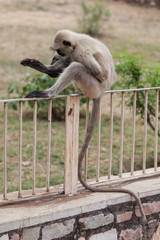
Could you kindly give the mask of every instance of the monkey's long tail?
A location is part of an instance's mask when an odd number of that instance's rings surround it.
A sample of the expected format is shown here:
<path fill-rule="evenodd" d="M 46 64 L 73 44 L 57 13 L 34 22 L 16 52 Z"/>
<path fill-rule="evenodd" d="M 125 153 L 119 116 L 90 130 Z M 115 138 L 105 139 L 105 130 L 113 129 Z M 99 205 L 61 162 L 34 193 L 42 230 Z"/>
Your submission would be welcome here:
<path fill-rule="evenodd" d="M 89 186 L 84 180 L 82 176 L 82 162 L 91 139 L 94 128 L 97 118 L 99 110 L 100 104 L 100 98 L 96 99 L 93 99 L 93 105 L 92 110 L 91 117 L 87 130 L 84 142 L 81 149 L 78 160 L 78 174 L 79 180 L 84 187 L 89 190 L 93 192 L 121 192 L 129 194 L 133 197 L 134 197 L 139 207 L 141 214 L 143 223 L 146 223 L 146 217 L 143 210 L 141 201 L 139 197 L 133 192 L 129 190 L 125 189 L 118 188 L 106 189 L 98 188 Z"/>

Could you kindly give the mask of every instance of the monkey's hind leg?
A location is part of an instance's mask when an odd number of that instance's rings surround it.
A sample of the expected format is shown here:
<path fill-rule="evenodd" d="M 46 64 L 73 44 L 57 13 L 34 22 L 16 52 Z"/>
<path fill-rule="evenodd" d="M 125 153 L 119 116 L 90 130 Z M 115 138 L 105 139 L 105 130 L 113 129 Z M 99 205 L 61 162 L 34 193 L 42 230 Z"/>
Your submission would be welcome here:
<path fill-rule="evenodd" d="M 88 73 L 85 67 L 85 66 L 80 63 L 76 62 L 72 62 L 64 71 L 60 76 L 54 86 L 53 86 L 49 89 L 48 90 L 49 96 L 51 97 L 55 96 L 65 88 L 72 82 L 74 81 L 75 86 L 86 96 L 92 99 L 94 99 L 100 97 L 101 93 L 100 90 L 99 83 L 92 75 Z"/>

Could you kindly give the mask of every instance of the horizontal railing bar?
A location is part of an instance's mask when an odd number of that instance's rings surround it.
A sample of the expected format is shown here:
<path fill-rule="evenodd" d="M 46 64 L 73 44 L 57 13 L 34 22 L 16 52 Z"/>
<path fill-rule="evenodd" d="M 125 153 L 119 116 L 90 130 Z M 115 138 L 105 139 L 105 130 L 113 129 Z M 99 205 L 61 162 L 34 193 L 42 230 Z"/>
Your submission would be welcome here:
<path fill-rule="evenodd" d="M 121 178 L 118 176 L 111 175 L 111 178 L 109 182 L 107 176 L 103 176 L 99 178 L 99 182 L 97 184 L 96 179 L 90 179 L 88 180 L 88 184 L 96 186 L 114 186 L 125 183 L 126 184 L 127 184 L 138 181 L 148 179 L 156 178 L 160 176 L 160 169 L 159 167 L 157 172 L 154 172 L 154 168 L 149 168 L 151 169 L 146 169 L 146 174 L 144 175 L 141 170 L 135 171 L 133 176 L 129 174 L 131 172 L 123 173 L 123 177 Z M 84 188 L 80 186 L 79 190 L 83 189 Z M 149 171 L 153 170 L 152 171 L 152 172 Z M 122 185 L 121 186 L 122 188 Z"/>
<path fill-rule="evenodd" d="M 10 99 L 6 99 L 0 100 L 0 103 L 4 103 L 7 102 L 5 103 L 13 102 L 17 102 L 21 101 L 23 102 L 27 101 L 42 100 L 56 99 L 59 98 L 67 98 L 67 96 L 83 96 L 83 94 L 72 94 L 68 95 L 59 95 L 55 97 L 49 98 L 24 98 Z M 150 90 L 160 90 L 160 87 L 153 87 L 151 88 L 147 88 L 131 89 L 115 90 L 113 90 L 105 91 L 104 94 L 112 93 L 127 92 L 141 91 Z"/>
<path fill-rule="evenodd" d="M 153 87 L 151 88 L 144 88 L 134 89 L 130 89 L 116 90 L 111 90 L 103 92 L 107 94 L 108 93 L 112 93 L 127 92 L 132 92 L 137 91 L 135 92 L 140 91 L 152 90 L 156 90 L 160 89 L 160 87 Z"/>
<path fill-rule="evenodd" d="M 17 196 L 17 192 L 12 192 L 7 194 L 7 201 L 1 200 L 0 201 L 0 207 L 7 206 L 7 205 L 20 204 L 31 201 L 31 202 L 36 200 L 48 199 L 52 197 L 56 198 L 65 196 L 63 193 L 63 184 L 59 184 L 59 185 L 52 186 L 51 189 L 50 193 L 46 193 L 46 188 L 37 189 L 37 195 L 31 196 L 31 190 L 23 190 L 24 194 L 22 199 L 19 199 L 15 196 Z M 99 182 L 97 184 L 95 179 L 89 179 L 88 181 L 90 185 L 99 186 L 108 186 L 112 185 L 115 186 L 115 184 L 120 184 L 134 182 L 142 180 L 155 178 L 160 176 L 160 167 L 158 167 L 156 173 L 154 172 L 154 168 L 152 168 L 146 169 L 146 175 L 142 175 L 141 170 L 135 171 L 133 176 L 130 175 L 130 172 L 126 173 L 123 173 L 123 178 L 119 178 L 119 176 L 112 176 L 111 180 L 107 182 L 107 177 L 105 176 L 99 178 Z M 78 184 L 78 188 L 80 191 L 84 188 L 83 187 L 79 182 Z M 0 195 L 0 200 L 2 197 L 2 195 Z"/>
<path fill-rule="evenodd" d="M 65 98 L 69 95 L 58 95 L 58 96 L 51 98 L 22 98 L 12 99 L 8 99 L 0 100 L 0 103 L 4 103 L 7 102 L 5 103 L 14 102 L 18 102 L 22 101 L 23 102 L 27 101 L 42 100 L 56 99 L 59 98 Z M 70 96 L 76 96 L 80 94 L 78 94 L 73 94 Z"/>
<path fill-rule="evenodd" d="M 17 192 L 14 192 L 8 193 L 8 195 L 10 198 L 5 201 L 6 200 L 0 201 L 0 208 L 5 206 L 9 206 L 16 205 L 24 203 L 37 201 L 45 199 L 49 199 L 54 197 L 54 201 L 57 198 L 61 197 L 62 199 L 63 195 L 65 198 L 65 195 L 63 193 L 63 185 L 61 184 L 62 185 L 58 185 L 58 186 L 61 191 L 45 193 L 37 195 L 34 195 L 34 196 L 30 194 L 20 199 L 21 198 L 13 198 L 13 201 L 11 197 L 11 195 L 16 193 L 17 195 Z M 23 190 L 24 193 L 30 190 Z M 55 189 L 57 186 L 57 185 L 55 185 Z M 0 196 L 1 198 L 1 194 Z M 46 191 L 46 188 L 45 189 Z"/>

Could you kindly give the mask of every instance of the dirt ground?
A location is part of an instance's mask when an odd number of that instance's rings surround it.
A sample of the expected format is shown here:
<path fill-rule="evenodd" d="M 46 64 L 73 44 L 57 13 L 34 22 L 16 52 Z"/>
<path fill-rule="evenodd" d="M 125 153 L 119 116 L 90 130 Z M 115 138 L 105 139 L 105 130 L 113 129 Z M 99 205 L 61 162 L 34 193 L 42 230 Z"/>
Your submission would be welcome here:
<path fill-rule="evenodd" d="M 26 72 L 31 70 L 23 67 L 19 65 L 20 60 L 27 57 L 36 58 L 48 64 L 53 56 L 49 49 L 52 43 L 53 36 L 58 29 L 71 29 L 77 31 L 79 30 L 77 20 L 81 15 L 81 11 L 80 0 L 9 0 L 0 0 L 0 84 L 0 97 L 6 97 L 8 85 L 9 81 L 21 83 L 24 80 Z M 103 21 L 103 34 L 101 39 L 110 49 L 113 54 L 116 62 L 116 56 L 121 52 L 126 51 L 145 56 L 147 60 L 152 64 L 159 59 L 160 47 L 160 10 L 153 8 L 144 8 L 110 0 L 104 1 L 105 7 L 111 10 L 112 15 L 109 21 Z M 94 1 L 86 1 L 89 2 L 96 2 Z"/>

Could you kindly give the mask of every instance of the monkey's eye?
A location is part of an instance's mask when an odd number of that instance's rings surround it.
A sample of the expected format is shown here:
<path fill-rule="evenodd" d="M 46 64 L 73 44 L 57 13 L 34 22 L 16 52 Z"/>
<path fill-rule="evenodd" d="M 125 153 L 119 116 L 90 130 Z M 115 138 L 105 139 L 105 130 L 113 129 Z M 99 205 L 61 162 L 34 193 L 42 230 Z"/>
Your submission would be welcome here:
<path fill-rule="evenodd" d="M 71 46 L 71 43 L 69 41 L 63 40 L 63 44 L 66 46 Z"/>

